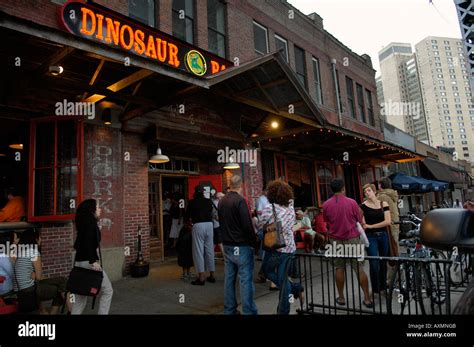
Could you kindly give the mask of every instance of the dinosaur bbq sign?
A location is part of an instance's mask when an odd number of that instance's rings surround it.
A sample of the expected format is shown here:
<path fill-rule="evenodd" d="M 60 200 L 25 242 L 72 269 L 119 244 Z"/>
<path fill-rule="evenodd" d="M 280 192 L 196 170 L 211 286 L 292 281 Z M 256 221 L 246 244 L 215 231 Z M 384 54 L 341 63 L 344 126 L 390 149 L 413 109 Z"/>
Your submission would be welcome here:
<path fill-rule="evenodd" d="M 85 38 L 130 52 L 176 69 L 182 70 L 197 76 L 206 76 L 214 74 L 230 67 L 231 63 L 212 54 L 201 50 L 184 42 L 150 27 L 145 26 L 127 17 L 96 4 L 71 1 L 61 7 L 60 20 L 62 25 L 70 32 L 78 36 Z"/>

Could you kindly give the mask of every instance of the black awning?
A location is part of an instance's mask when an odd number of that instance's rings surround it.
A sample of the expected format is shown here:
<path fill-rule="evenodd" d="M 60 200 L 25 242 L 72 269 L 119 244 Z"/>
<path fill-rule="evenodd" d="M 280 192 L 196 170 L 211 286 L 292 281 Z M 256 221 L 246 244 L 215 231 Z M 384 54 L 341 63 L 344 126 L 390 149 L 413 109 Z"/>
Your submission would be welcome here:
<path fill-rule="evenodd" d="M 462 173 L 454 170 L 449 166 L 440 162 L 430 159 L 426 159 L 422 161 L 422 163 L 433 177 L 438 180 L 453 183 L 463 183 L 464 181 L 462 177 Z"/>

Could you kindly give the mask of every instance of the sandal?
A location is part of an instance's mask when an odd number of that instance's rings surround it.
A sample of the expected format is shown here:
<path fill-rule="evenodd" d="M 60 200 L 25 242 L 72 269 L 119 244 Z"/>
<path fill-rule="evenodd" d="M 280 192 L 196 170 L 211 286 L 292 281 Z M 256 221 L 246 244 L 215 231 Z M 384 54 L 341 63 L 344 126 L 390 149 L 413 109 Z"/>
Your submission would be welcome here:
<path fill-rule="evenodd" d="M 369 309 L 374 307 L 373 302 L 365 303 L 367 302 L 363 301 L 363 305 L 368 308 L 369 308 Z"/>
<path fill-rule="evenodd" d="M 338 298 L 335 299 L 337 300 L 335 300 L 338 305 L 345 306 L 346 304 L 345 300 L 341 300 L 338 296 Z"/>

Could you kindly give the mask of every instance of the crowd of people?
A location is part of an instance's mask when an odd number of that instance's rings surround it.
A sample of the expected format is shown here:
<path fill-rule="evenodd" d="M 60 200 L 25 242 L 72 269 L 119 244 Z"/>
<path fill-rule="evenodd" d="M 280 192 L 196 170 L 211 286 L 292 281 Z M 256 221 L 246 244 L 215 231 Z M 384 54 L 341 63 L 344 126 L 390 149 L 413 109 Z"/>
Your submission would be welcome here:
<path fill-rule="evenodd" d="M 398 241 L 394 250 L 390 239 L 399 240 L 399 226 L 398 193 L 392 189 L 390 178 L 384 177 L 375 184 L 365 184 L 362 189 L 366 199 L 360 204 L 345 195 L 344 182 L 338 178 L 330 182 L 331 196 L 320 208 L 294 208 L 294 195 L 292 187 L 281 180 L 271 181 L 257 200 L 253 212 L 242 194 L 242 178 L 236 174 L 230 180 L 230 185 L 224 193 L 218 192 L 212 197 L 206 196 L 203 186 L 197 186 L 185 210 L 179 204 L 179 199 L 175 197 L 165 198 L 164 224 L 169 224 L 169 242 L 178 252 L 178 264 L 182 269 L 182 279 L 198 286 L 216 282 L 215 250 L 220 250 L 224 259 L 224 314 L 239 314 L 236 290 L 238 282 L 243 314 L 257 314 L 254 283 L 270 283 L 269 289 L 280 291 L 277 307 L 277 314 L 289 314 L 291 301 L 304 299 L 304 291 L 300 284 L 292 280 L 292 273 L 298 272 L 293 259 L 298 247 L 306 253 L 324 252 L 327 244 L 361 246 L 361 227 L 368 238 L 368 247 L 364 250 L 368 256 L 398 256 Z M 80 314 L 84 311 L 88 296 L 74 295 L 74 300 L 68 300 L 65 277 L 44 278 L 42 269 L 41 238 L 36 229 L 27 229 L 19 234 L 0 233 L 0 249 L 3 253 L 9 244 L 25 245 L 22 255 L 0 254 L 0 296 L 16 293 L 23 306 L 37 302 L 40 314 L 57 314 L 61 306 L 66 306 L 71 314 Z M 74 245 L 75 252 L 74 267 L 103 272 L 101 287 L 98 314 L 108 314 L 113 296 L 112 284 L 102 267 L 100 250 L 101 232 L 99 225 L 101 210 L 96 200 L 88 198 L 78 206 L 75 217 L 76 239 Z M 375 295 L 382 296 L 386 294 L 388 280 L 394 269 L 385 262 L 370 258 L 369 263 L 369 276 L 365 273 L 363 261 L 350 261 L 352 270 L 356 272 L 364 296 L 362 304 L 369 308 L 373 307 L 372 299 Z M 8 190 L 8 204 L 0 212 L 0 222 L 18 222 L 24 220 L 26 213 L 23 199 L 13 190 Z M 345 306 L 344 285 L 347 260 L 342 257 L 334 260 L 337 295 L 336 304 Z M 276 224 L 283 237 L 283 246 L 276 248 L 265 248 L 263 240 L 266 228 Z M 467 201 L 464 205 L 457 199 L 452 207 L 474 210 L 474 203 Z M 258 277 L 254 279 L 255 258 L 261 261 Z M 52 301 L 51 306 L 46 308 L 45 301 Z M 194 266 L 196 276 L 190 272 Z"/>

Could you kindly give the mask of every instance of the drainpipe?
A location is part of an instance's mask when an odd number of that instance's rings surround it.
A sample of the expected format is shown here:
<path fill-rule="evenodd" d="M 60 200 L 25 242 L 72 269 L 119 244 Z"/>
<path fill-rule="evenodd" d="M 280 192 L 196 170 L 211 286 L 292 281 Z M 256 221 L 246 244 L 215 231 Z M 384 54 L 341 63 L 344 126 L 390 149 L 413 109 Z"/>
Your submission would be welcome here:
<path fill-rule="evenodd" d="M 332 65 L 333 81 L 334 80 L 336 92 L 336 100 L 338 115 L 339 126 L 342 126 L 342 114 L 340 98 L 339 89 L 339 82 L 337 78 L 336 67 L 337 60 L 334 57 L 331 61 Z"/>

